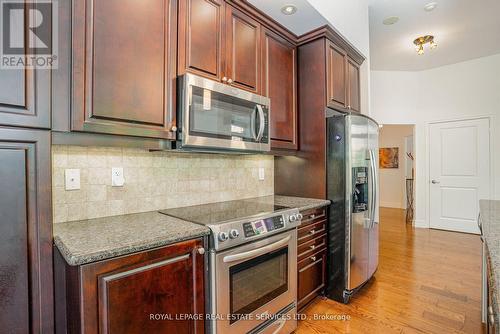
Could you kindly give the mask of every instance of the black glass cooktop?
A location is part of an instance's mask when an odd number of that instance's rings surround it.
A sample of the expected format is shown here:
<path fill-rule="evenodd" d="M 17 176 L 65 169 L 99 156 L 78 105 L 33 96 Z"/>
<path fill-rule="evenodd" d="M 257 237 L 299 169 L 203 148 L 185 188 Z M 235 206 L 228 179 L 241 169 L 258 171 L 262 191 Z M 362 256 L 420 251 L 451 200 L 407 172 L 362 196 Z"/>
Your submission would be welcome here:
<path fill-rule="evenodd" d="M 162 210 L 160 210 L 160 213 L 195 223 L 206 225 L 212 225 L 221 224 L 226 222 L 238 220 L 257 215 L 276 212 L 281 210 L 288 209 L 288 207 L 274 204 L 272 195 L 268 197 L 264 197 L 249 199 L 221 202 Z"/>

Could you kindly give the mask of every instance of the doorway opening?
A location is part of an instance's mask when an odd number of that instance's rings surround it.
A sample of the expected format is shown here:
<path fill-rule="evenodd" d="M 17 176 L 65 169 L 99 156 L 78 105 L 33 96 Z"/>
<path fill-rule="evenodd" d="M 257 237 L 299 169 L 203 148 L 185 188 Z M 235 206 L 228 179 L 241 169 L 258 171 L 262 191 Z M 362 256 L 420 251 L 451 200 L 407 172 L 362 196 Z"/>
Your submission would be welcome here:
<path fill-rule="evenodd" d="M 406 222 L 412 224 L 414 219 L 414 196 L 415 174 L 415 142 L 414 136 L 415 126 L 406 124 L 387 124 L 381 126 L 379 137 L 379 177 L 380 207 L 401 209 L 406 211 Z"/>

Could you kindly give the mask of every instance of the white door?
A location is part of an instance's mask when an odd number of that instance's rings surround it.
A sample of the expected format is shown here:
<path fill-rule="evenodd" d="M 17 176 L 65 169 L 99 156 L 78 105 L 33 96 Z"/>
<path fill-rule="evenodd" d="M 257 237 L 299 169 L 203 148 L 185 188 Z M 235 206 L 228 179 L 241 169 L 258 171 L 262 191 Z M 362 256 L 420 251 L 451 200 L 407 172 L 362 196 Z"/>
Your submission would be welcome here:
<path fill-rule="evenodd" d="M 490 182 L 489 119 L 475 119 L 469 120 L 430 124 L 430 131 L 430 227 L 440 229 L 471 233 L 480 233 L 477 225 L 478 203 L 479 199 L 488 199 L 490 195 Z"/>

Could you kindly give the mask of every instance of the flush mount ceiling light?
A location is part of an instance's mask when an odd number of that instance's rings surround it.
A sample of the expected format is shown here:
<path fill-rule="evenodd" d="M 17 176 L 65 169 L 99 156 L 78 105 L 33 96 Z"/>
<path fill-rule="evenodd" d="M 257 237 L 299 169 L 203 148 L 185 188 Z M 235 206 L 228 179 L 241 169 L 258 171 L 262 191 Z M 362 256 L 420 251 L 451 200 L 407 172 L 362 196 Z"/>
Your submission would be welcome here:
<path fill-rule="evenodd" d="M 383 20 L 383 24 L 386 25 L 392 25 L 398 22 L 399 21 L 399 17 L 395 16 L 390 16 Z"/>
<path fill-rule="evenodd" d="M 424 10 L 428 12 L 432 11 L 433 10 L 437 7 L 437 2 L 429 2 L 431 3 L 427 3 L 424 7 Z"/>
<path fill-rule="evenodd" d="M 437 47 L 437 43 L 435 43 L 434 38 L 434 36 L 430 35 L 424 35 L 426 36 L 421 36 L 416 38 L 413 42 L 415 44 L 416 50 L 418 55 L 423 55 L 424 53 L 424 46 L 425 44 L 429 44 L 431 50 Z"/>
<path fill-rule="evenodd" d="M 286 5 L 281 8 L 281 12 L 286 15 L 292 15 L 296 13 L 297 11 L 297 7 L 295 5 L 289 4 L 290 5 Z"/>

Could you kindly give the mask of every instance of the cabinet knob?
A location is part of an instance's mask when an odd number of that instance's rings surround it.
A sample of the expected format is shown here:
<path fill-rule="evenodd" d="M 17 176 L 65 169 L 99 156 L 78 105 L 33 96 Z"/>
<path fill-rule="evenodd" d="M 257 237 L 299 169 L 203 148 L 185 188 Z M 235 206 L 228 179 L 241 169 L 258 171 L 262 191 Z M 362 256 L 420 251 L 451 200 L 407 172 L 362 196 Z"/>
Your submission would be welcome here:
<path fill-rule="evenodd" d="M 222 82 L 226 83 L 228 80 L 228 78 L 227 77 L 223 77 L 222 80 Z"/>
<path fill-rule="evenodd" d="M 316 217 L 315 214 L 311 214 L 310 217 L 310 219 L 314 219 Z"/>
<path fill-rule="evenodd" d="M 314 256 L 313 256 L 309 258 L 313 261 L 316 261 L 316 257 Z"/>
<path fill-rule="evenodd" d="M 172 126 L 171 128 L 171 132 L 177 132 L 177 127 L 176 126 Z"/>
<path fill-rule="evenodd" d="M 316 249 L 315 248 L 315 245 L 311 245 L 310 248 L 312 250 Z"/>
<path fill-rule="evenodd" d="M 232 84 L 233 82 L 233 80 L 229 78 L 227 81 L 228 84 Z"/>
<path fill-rule="evenodd" d="M 201 247 L 197 249 L 197 252 L 201 255 L 205 254 L 205 249 L 202 247 Z"/>
<path fill-rule="evenodd" d="M 309 234 L 313 235 L 315 232 L 314 228 L 313 230 L 309 231 Z"/>

